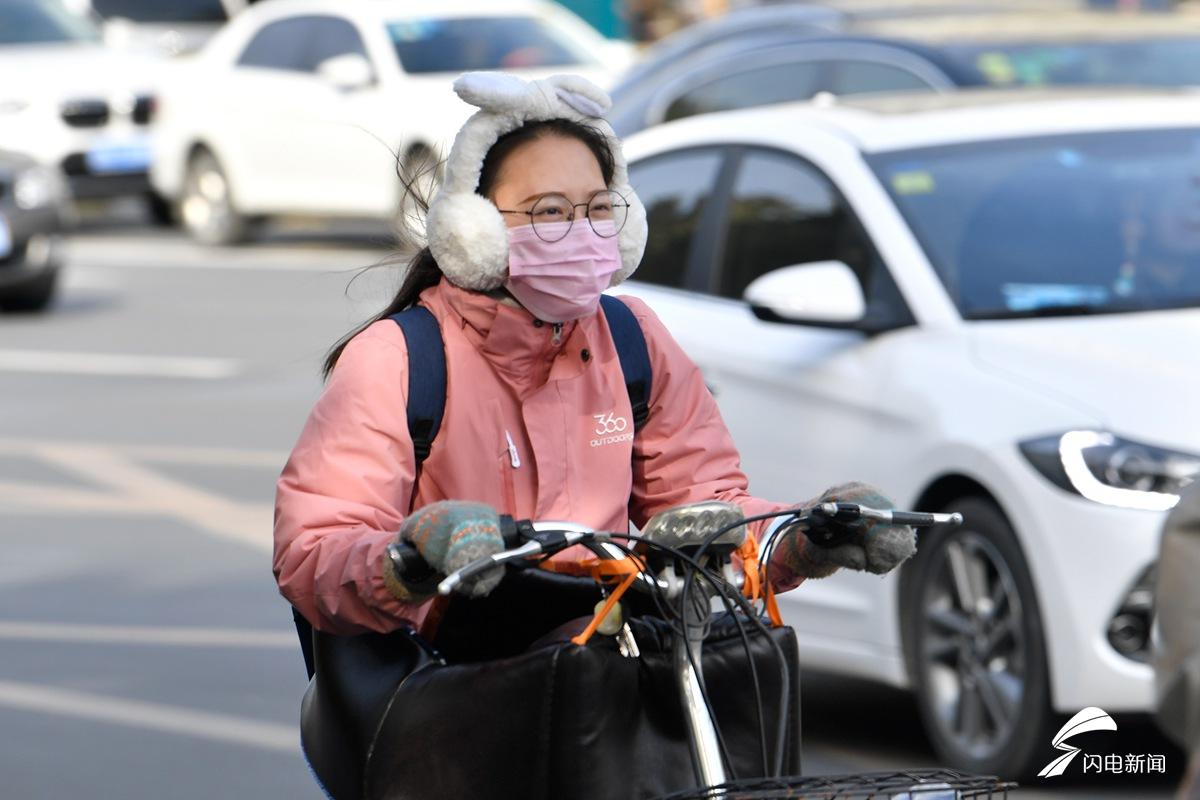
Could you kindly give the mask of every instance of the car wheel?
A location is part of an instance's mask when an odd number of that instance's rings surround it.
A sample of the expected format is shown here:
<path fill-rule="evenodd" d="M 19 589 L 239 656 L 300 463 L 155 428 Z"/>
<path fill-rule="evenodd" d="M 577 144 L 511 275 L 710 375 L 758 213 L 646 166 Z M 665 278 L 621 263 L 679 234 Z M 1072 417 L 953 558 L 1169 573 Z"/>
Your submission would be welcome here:
<path fill-rule="evenodd" d="M 1047 746 L 1053 713 L 1050 705 L 1049 678 L 1041 618 L 1032 579 L 1015 534 L 999 508 L 983 498 L 963 498 L 945 510 L 962 513 L 965 522 L 959 527 L 937 526 L 920 535 L 917 552 L 903 586 L 902 597 L 906 657 L 924 726 L 942 763 L 965 771 L 1018 779 L 1028 773 L 1034 752 Z"/>
<path fill-rule="evenodd" d="M 59 270 L 55 268 L 40 273 L 33 279 L 18 285 L 6 287 L 0 291 L 0 310 L 8 312 L 39 312 L 44 310 L 51 304 L 56 292 Z"/>
<path fill-rule="evenodd" d="M 249 219 L 236 210 L 225 173 L 214 155 L 206 150 L 198 150 L 188 164 L 180 207 L 180 213 L 185 227 L 196 240 L 209 245 L 227 245 L 242 242 L 249 238 L 251 224 Z"/>

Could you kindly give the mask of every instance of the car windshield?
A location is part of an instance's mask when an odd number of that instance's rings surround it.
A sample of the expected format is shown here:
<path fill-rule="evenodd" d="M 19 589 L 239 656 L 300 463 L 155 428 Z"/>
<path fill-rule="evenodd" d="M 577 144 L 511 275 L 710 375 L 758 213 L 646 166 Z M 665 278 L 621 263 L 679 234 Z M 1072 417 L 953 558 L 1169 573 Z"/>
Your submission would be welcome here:
<path fill-rule="evenodd" d="M 89 41 L 99 41 L 99 34 L 85 18 L 70 12 L 55 0 L 6 0 L 0 3 L 0 45 L 38 44 Z"/>
<path fill-rule="evenodd" d="M 958 145 L 888 153 L 869 158 L 871 165 L 913 230 L 964 317 L 974 319 L 1102 313 L 1200 306 L 1200 129 L 1171 129 L 1059 136 Z"/>
<path fill-rule="evenodd" d="M 991 84 L 1004 86 L 1076 85 L 1145 85 L 1166 87 L 1200 85 L 1200 37 L 1064 43 L 1033 43 L 947 46 L 948 53 L 978 69 Z"/>
<path fill-rule="evenodd" d="M 122 18 L 144 23 L 219 23 L 227 20 L 227 14 L 220 0 L 92 0 L 92 6 L 99 15 L 105 18 Z"/>
<path fill-rule="evenodd" d="M 402 68 L 409 73 L 434 73 L 581 65 L 590 65 L 596 62 L 582 48 L 548 23 L 535 17 L 501 16 L 462 18 L 424 18 L 390 22 L 386 26 Z"/>

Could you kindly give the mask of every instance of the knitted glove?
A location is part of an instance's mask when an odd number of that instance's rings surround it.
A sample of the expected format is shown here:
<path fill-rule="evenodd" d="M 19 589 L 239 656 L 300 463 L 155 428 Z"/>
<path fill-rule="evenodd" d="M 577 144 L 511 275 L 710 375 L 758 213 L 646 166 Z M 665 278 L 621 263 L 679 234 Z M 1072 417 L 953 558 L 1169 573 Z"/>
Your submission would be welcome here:
<path fill-rule="evenodd" d="M 454 571 L 477 559 L 497 553 L 505 549 L 499 526 L 499 517 L 495 510 L 483 504 L 459 501 L 442 501 L 422 507 L 410 514 L 401 525 L 397 538 L 413 545 L 433 570 L 444 575 Z M 494 589 L 503 576 L 503 567 L 498 566 L 461 585 L 458 591 L 473 597 L 484 596 Z M 384 570 L 384 580 L 390 591 L 401 600 L 422 599 L 414 596 L 414 588 L 397 576 L 387 559 Z"/>
<path fill-rule="evenodd" d="M 877 520 L 861 520 L 851 523 L 827 521 L 820 526 L 835 535 L 841 543 L 827 547 L 816 544 L 804 535 L 807 527 L 797 524 L 784 531 L 770 563 L 773 583 L 780 592 L 793 587 L 802 579 L 827 577 L 841 567 L 878 574 L 886 574 L 916 552 L 916 539 L 914 530 L 910 526 L 885 524 Z M 873 486 L 855 482 L 831 488 L 817 498 L 802 504 L 805 508 L 828 502 L 853 503 L 879 509 L 893 509 L 894 503 Z"/>

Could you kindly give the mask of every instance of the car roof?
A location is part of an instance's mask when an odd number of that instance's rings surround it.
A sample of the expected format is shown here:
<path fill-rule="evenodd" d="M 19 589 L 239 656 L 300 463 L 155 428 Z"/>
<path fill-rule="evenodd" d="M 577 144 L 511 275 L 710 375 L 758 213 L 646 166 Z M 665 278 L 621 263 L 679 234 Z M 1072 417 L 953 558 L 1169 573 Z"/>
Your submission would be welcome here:
<path fill-rule="evenodd" d="M 1200 12 L 1188 11 L 1133 13 L 1093 10 L 1068 10 L 1047 8 L 1019 13 L 1003 11 L 962 14 L 926 14 L 902 16 L 859 16 L 850 26 L 852 31 L 874 35 L 909 38 L 935 45 L 1010 43 L 1109 41 L 1154 38 L 1176 38 L 1200 36 Z"/>
<path fill-rule="evenodd" d="M 362 19 L 412 19 L 469 16 L 495 17 L 522 16 L 547 10 L 548 0 L 506 0 L 502 4 L 491 0 L 376 0 L 267 0 L 253 5 L 244 13 L 285 14 L 306 11 L 336 12 L 342 15 Z"/>
<path fill-rule="evenodd" d="M 1200 93 L 1195 90 L 1099 89 L 1073 89 L 965 90 L 945 94 L 929 93 L 862 95 L 844 99 L 823 95 L 810 102 L 786 104 L 698 116 L 669 123 L 650 130 L 656 142 L 671 142 L 676 145 L 726 141 L 787 147 L 807 127 L 841 138 L 867 154 L 988 140 L 1111 130 L 1182 127 L 1200 127 Z"/>

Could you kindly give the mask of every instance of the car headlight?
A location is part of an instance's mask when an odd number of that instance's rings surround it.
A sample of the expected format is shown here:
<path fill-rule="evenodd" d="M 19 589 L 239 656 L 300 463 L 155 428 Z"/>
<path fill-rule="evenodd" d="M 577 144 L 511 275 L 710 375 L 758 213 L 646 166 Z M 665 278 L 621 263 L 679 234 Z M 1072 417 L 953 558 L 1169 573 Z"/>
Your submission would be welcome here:
<path fill-rule="evenodd" d="M 14 183 L 13 194 L 16 205 L 21 209 L 30 210 L 57 202 L 63 197 L 63 182 L 54 168 L 38 166 L 25 169 L 18 175 Z"/>
<path fill-rule="evenodd" d="M 1200 456 L 1173 451 L 1124 439 L 1107 432 L 1081 430 L 1024 441 L 1019 446 L 1024 456 L 1041 474 L 1060 487 L 1102 504 L 1126 508 L 1158 511 L 1169 510 L 1178 503 L 1180 492 L 1200 475 Z"/>

